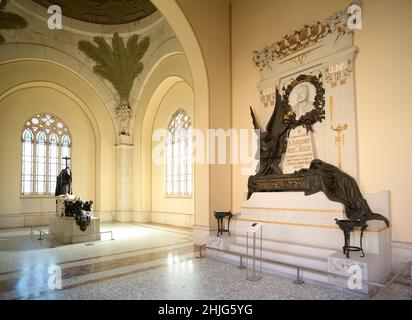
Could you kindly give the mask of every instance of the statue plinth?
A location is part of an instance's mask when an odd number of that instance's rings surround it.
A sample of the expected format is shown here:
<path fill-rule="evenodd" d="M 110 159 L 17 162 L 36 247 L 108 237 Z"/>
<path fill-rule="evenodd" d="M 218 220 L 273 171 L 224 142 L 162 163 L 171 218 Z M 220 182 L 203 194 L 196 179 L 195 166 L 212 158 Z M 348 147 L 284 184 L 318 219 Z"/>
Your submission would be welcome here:
<path fill-rule="evenodd" d="M 96 241 L 100 240 L 100 218 L 96 217 L 91 217 L 90 223 L 88 227 L 85 231 L 81 231 L 74 217 L 64 217 L 52 215 L 49 219 L 49 232 L 53 237 L 59 244 L 67 244 L 87 242 Z"/>
<path fill-rule="evenodd" d="M 274 176 L 258 177 L 251 178 L 249 182 L 255 185 L 255 192 L 268 192 L 291 191 L 305 191 L 307 185 L 305 177 L 297 177 L 291 174 L 291 175 Z"/>

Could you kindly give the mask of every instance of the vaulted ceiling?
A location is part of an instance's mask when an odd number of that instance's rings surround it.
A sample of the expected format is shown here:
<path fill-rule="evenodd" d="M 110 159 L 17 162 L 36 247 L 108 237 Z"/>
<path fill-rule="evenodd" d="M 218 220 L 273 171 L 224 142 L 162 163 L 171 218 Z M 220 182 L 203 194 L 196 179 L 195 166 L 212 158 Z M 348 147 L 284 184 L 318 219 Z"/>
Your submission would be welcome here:
<path fill-rule="evenodd" d="M 62 12 L 64 16 L 90 23 L 104 24 L 111 25 L 128 23 L 140 20 L 149 16 L 157 10 L 155 6 L 148 0 L 31 0 L 47 8 L 52 5 L 58 5 L 62 8 Z"/>

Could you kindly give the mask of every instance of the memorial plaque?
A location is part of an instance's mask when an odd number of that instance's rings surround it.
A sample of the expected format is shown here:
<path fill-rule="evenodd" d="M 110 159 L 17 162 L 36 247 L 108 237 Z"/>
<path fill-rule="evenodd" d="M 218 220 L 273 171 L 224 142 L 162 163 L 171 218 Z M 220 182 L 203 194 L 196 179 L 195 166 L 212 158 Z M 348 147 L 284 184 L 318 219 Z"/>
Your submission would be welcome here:
<path fill-rule="evenodd" d="M 285 174 L 292 173 L 301 169 L 305 168 L 309 168 L 311 162 L 314 158 L 312 139 L 310 132 L 307 132 L 303 127 L 299 127 L 292 130 L 291 131 L 288 139 L 287 148 L 283 165 L 283 173 Z"/>

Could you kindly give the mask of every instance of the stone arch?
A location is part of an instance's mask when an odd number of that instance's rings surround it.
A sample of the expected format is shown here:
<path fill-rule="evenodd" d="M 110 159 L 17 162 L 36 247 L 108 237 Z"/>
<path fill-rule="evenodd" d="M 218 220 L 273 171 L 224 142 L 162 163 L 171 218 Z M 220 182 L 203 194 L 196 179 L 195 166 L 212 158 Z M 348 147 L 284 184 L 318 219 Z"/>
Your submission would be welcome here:
<path fill-rule="evenodd" d="M 138 102 L 133 108 L 136 112 L 134 117 L 133 132 L 133 164 L 134 168 L 133 173 L 133 193 L 134 197 L 133 210 L 139 214 L 137 221 L 144 222 L 149 220 L 149 217 L 142 218 L 147 212 L 151 211 L 152 198 L 151 191 L 151 149 L 152 143 L 151 138 L 153 123 L 160 103 L 169 90 L 178 82 L 186 82 L 193 91 L 191 72 L 184 53 L 177 53 L 175 54 L 166 56 L 150 70 L 144 82 Z"/>
<path fill-rule="evenodd" d="M 152 0 L 153 4 L 156 6 L 166 19 L 174 31 L 182 46 L 188 61 L 192 75 L 194 91 L 195 109 L 194 122 L 196 128 L 205 132 L 209 126 L 209 83 L 205 60 L 198 40 L 186 16 L 176 0 L 170 1 Z M 210 213 L 209 166 L 206 164 L 195 164 L 194 173 L 196 182 L 194 188 L 194 208 L 195 212 L 194 227 L 194 239 L 195 243 L 204 243 L 209 233 L 210 219 Z"/>
<path fill-rule="evenodd" d="M 116 137 L 115 131 L 112 119 L 103 101 L 96 91 L 87 82 L 74 72 L 53 62 L 36 60 L 18 60 L 16 61 L 7 61 L 0 64 L 1 71 L 7 74 L 13 74 L 13 76 L 0 84 L 0 101 L 16 92 L 30 88 L 46 88 L 57 92 L 65 96 L 74 102 L 82 111 L 88 120 L 93 131 L 95 143 L 95 182 L 96 210 L 110 210 L 114 209 L 114 205 L 103 201 L 111 191 L 104 191 L 103 184 L 113 179 L 107 172 L 113 171 L 110 168 L 110 159 L 115 157 L 113 147 Z M 33 72 L 22 72 L 22 70 L 30 70 Z"/>
<path fill-rule="evenodd" d="M 135 157 L 137 165 L 141 169 L 138 170 L 140 177 L 137 182 L 136 186 L 137 192 L 140 196 L 140 202 L 138 205 L 142 211 L 150 211 L 152 198 L 151 191 L 151 167 L 152 159 L 151 155 L 152 149 L 152 134 L 153 124 L 159 107 L 161 102 L 174 85 L 180 82 L 185 82 L 185 80 L 176 76 L 169 76 L 162 80 L 158 85 L 153 93 L 152 97 L 150 100 L 141 125 L 141 132 L 139 141 L 140 151 L 136 154 L 137 158 Z"/>

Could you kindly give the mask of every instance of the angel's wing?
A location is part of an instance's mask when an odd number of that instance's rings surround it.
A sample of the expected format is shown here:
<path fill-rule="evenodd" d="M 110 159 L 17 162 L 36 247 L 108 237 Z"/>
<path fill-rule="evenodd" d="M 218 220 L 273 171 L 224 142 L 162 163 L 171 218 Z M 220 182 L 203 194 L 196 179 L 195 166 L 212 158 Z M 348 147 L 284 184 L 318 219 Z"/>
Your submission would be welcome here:
<path fill-rule="evenodd" d="M 276 89 L 276 101 L 274 110 L 270 119 L 267 124 L 266 129 L 268 133 L 274 137 L 280 136 L 278 135 L 282 132 L 283 132 L 286 126 L 283 122 L 283 117 L 285 112 L 284 112 L 280 94 L 277 88 Z"/>
<path fill-rule="evenodd" d="M 261 130 L 261 129 L 255 115 L 254 114 L 252 107 L 250 105 L 250 110 L 252 118 L 254 128 L 256 129 L 254 130 Z"/>

